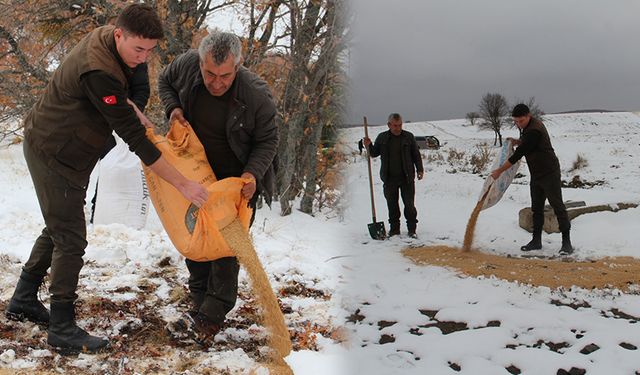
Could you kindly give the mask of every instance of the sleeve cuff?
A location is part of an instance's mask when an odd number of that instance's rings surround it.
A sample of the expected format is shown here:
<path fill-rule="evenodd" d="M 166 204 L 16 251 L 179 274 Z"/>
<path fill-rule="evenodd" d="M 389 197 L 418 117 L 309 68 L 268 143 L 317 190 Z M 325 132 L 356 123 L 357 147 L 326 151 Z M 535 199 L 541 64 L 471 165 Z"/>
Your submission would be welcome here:
<path fill-rule="evenodd" d="M 161 155 L 161 151 L 149 140 L 145 139 L 134 151 L 137 156 L 141 159 L 143 163 L 147 166 L 151 165 L 159 159 Z"/>
<path fill-rule="evenodd" d="M 252 174 L 256 180 L 261 180 L 263 176 L 258 174 L 256 171 L 251 168 L 245 168 L 243 171 L 243 173 L 247 173 L 247 172 Z"/>
<path fill-rule="evenodd" d="M 172 111 L 176 108 L 178 108 L 181 106 L 173 104 L 175 105 L 169 105 L 171 106 L 167 107 L 165 114 L 166 118 L 169 119 Z"/>

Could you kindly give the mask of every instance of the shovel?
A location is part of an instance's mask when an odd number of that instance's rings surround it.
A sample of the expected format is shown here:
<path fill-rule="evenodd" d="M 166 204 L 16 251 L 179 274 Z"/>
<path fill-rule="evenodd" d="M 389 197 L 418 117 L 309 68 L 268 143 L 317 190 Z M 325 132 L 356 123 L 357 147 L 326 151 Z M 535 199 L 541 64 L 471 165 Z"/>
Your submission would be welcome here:
<path fill-rule="evenodd" d="M 371 238 L 377 240 L 384 240 L 386 237 L 386 232 L 385 227 L 383 222 L 376 222 L 376 216 L 373 185 L 371 165 L 371 158 L 369 153 L 369 149 L 370 148 L 366 147 L 367 155 L 368 170 L 370 193 L 371 198 L 372 214 L 372 223 L 368 224 L 368 228 Z M 369 138 L 368 137 L 367 117 L 364 117 L 364 127 L 365 137 Z"/>

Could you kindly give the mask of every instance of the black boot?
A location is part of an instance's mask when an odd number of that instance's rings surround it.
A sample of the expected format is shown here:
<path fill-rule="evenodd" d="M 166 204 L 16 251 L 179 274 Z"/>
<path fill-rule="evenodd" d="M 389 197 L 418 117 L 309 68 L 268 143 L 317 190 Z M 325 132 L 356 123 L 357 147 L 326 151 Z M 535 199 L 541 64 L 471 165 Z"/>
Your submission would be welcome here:
<path fill-rule="evenodd" d="M 521 251 L 527 251 L 538 250 L 542 248 L 541 239 L 541 231 L 534 231 L 532 239 L 528 244 L 524 245 L 521 247 Z"/>
<path fill-rule="evenodd" d="M 416 239 L 417 239 L 416 228 L 416 226 L 409 226 L 408 229 L 408 233 L 409 237 Z"/>
<path fill-rule="evenodd" d="M 51 317 L 48 332 L 48 344 L 58 349 L 63 354 L 71 354 L 81 352 L 94 353 L 102 350 L 108 347 L 109 343 L 107 339 L 90 335 L 75 324 L 75 310 L 72 302 L 55 303 L 51 302 Z"/>
<path fill-rule="evenodd" d="M 38 324 L 48 324 L 50 319 L 49 312 L 39 300 L 37 294 L 40 286 L 43 280 L 43 276 L 38 276 L 22 271 L 14 293 L 5 312 L 8 319 L 21 321 L 28 320 Z"/>
<path fill-rule="evenodd" d="M 194 341 L 200 345 L 207 348 L 213 345 L 215 335 L 222 329 L 222 323 L 215 322 L 211 320 L 205 315 L 202 313 L 198 313 L 188 312 L 173 322 L 168 323 L 165 328 L 170 336 L 175 340 L 181 341 L 188 340 Z"/>
<path fill-rule="evenodd" d="M 567 255 L 572 254 L 574 250 L 571 243 L 570 236 L 570 232 L 571 231 L 567 230 L 562 232 L 562 244 L 561 248 L 559 252 L 563 255 Z"/>
<path fill-rule="evenodd" d="M 398 223 L 392 223 L 394 224 L 390 224 L 390 229 L 387 236 L 390 237 L 401 234 L 400 233 L 400 224 Z"/>
<path fill-rule="evenodd" d="M 189 308 L 188 313 L 195 316 L 199 311 L 201 306 L 203 303 L 205 297 L 205 293 L 197 293 L 191 292 L 189 298 L 190 299 L 189 304 Z"/>

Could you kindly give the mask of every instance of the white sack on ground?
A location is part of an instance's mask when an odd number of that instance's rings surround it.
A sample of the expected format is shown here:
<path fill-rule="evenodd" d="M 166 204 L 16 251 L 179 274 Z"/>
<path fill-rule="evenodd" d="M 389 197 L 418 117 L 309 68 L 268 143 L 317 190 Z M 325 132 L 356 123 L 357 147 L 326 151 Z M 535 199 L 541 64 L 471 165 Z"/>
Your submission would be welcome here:
<path fill-rule="evenodd" d="M 100 161 L 97 185 L 98 189 L 95 209 L 94 224 L 103 224 L 120 223 L 138 229 L 144 228 L 149 208 L 149 194 L 139 158 L 129 150 L 125 142 L 116 135 L 116 146 Z"/>

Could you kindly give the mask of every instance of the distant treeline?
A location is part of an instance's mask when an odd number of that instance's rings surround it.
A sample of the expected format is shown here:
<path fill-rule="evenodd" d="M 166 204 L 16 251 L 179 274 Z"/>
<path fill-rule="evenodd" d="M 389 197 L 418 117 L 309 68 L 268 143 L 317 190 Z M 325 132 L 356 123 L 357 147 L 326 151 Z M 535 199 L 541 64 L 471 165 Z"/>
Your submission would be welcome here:
<path fill-rule="evenodd" d="M 594 109 L 586 109 L 582 110 L 576 110 L 570 111 L 556 112 L 552 114 L 565 114 L 584 113 L 590 113 L 611 112 L 628 112 L 625 110 L 614 110 Z"/>

